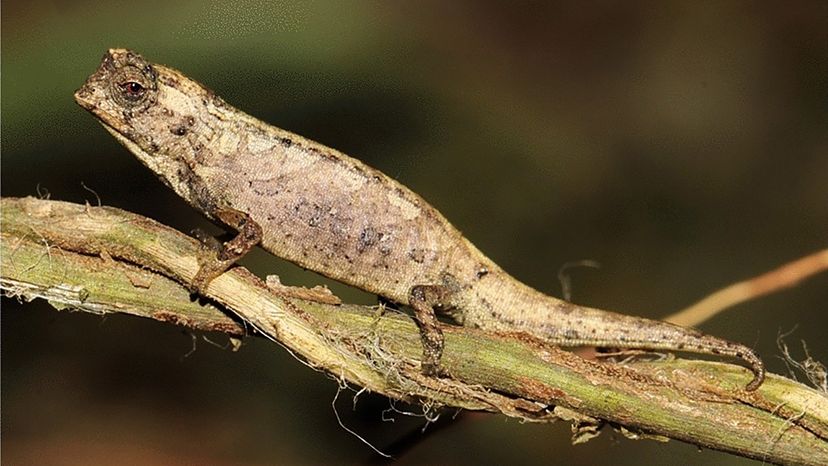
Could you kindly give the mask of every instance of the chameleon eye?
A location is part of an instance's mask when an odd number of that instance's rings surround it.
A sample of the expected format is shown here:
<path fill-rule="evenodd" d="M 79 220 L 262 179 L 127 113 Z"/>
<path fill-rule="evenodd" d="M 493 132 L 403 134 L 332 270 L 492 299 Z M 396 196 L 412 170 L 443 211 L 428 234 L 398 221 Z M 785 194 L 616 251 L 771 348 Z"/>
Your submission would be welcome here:
<path fill-rule="evenodd" d="M 138 94 L 142 92 L 143 92 L 144 88 L 139 83 L 135 82 L 128 82 L 124 86 L 128 93 L 134 94 Z"/>
<path fill-rule="evenodd" d="M 114 100 L 117 104 L 125 108 L 134 109 L 147 104 L 152 100 L 153 93 L 156 89 L 154 77 L 135 66 L 129 65 L 116 70 L 109 80 L 108 90 L 110 98 Z"/>
<path fill-rule="evenodd" d="M 140 83 L 133 81 L 129 81 L 124 83 L 120 86 L 122 90 L 124 97 L 131 100 L 138 100 L 144 93 L 146 89 Z"/>

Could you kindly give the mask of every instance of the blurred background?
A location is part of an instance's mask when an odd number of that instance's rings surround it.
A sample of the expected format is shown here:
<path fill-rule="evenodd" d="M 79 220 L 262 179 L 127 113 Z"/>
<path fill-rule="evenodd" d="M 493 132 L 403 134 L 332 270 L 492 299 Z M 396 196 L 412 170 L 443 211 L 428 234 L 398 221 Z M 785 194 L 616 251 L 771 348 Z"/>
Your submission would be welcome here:
<path fill-rule="evenodd" d="M 346 152 L 402 181 L 436 206 L 478 246 L 511 273 L 536 288 L 560 296 L 557 270 L 568 261 L 592 259 L 602 268 L 571 270 L 574 302 L 654 318 L 666 316 L 722 286 L 763 272 L 828 245 L 828 4 L 824 1 L 758 2 L 591 2 L 587 9 L 579 2 L 379 1 L 217 2 L 4 0 L 2 6 L 2 196 L 23 196 L 49 192 L 52 199 L 97 203 L 92 188 L 105 204 L 143 214 L 184 231 L 210 225 L 163 185 L 72 100 L 72 94 L 96 68 L 107 47 L 128 47 L 205 83 L 232 104 L 261 119 Z M 278 346 L 248 338 L 239 352 L 229 351 L 224 336 L 195 334 L 170 325 L 130 317 L 58 312 L 42 302 L 2 300 L 2 458 L 4 464 L 247 464 L 362 463 L 376 458 L 370 449 L 338 425 L 331 406 L 337 387 L 335 381 L 300 364 Z M 592 464 L 612 458 L 613 464 L 750 464 L 754 462 L 676 442 L 631 441 L 609 431 L 585 445 L 571 447 L 569 425 L 529 425 L 491 415 L 474 415 L 432 436 L 400 459 L 399 464 L 435 463 Z M 787 341 L 799 356 L 803 339 L 815 358 L 828 361 L 828 280 L 822 274 L 792 289 L 740 306 L 700 326 L 704 331 L 755 347 L 773 372 L 785 372 L 775 341 L 778 334 L 796 329 Z M 351 393 L 340 395 L 336 406 L 345 424 L 381 449 L 424 425 L 424 419 L 396 414 L 394 422 L 383 421 L 388 399 L 362 394 L 354 408 Z M 278 273 L 285 284 L 331 283 L 259 252 L 245 262 L 257 273 Z M 376 298 L 332 283 L 334 292 L 348 301 L 373 304 Z"/>

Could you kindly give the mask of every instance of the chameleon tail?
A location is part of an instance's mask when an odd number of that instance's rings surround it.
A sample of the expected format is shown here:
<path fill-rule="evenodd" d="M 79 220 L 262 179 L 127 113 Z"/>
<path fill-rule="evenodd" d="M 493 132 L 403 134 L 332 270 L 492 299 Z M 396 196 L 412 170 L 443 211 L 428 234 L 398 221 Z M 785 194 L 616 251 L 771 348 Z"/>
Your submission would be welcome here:
<path fill-rule="evenodd" d="M 745 361 L 755 376 L 745 388 L 749 391 L 757 389 L 763 382 L 765 375 L 764 364 L 753 350 L 743 345 L 705 334 L 697 330 L 664 322 L 579 306 L 541 293 L 517 281 L 504 279 L 499 286 L 490 288 L 493 292 L 476 295 L 480 302 L 479 307 L 489 307 L 488 318 L 477 319 L 467 314 L 467 324 L 494 331 L 521 331 L 554 345 L 570 347 L 587 346 L 651 350 L 664 350 L 732 357 Z M 508 314 L 501 310 L 510 310 Z"/>
<path fill-rule="evenodd" d="M 755 376 L 744 388 L 748 391 L 755 391 L 762 383 L 766 374 L 763 362 L 754 351 L 746 346 L 709 335 L 693 329 L 664 322 L 577 306 L 552 298 L 557 302 L 554 312 L 561 314 L 562 319 L 553 319 L 554 325 L 545 325 L 543 340 L 563 346 L 588 346 L 668 350 L 733 357 L 745 361 Z M 601 322 L 601 325 L 591 325 L 592 322 Z"/>

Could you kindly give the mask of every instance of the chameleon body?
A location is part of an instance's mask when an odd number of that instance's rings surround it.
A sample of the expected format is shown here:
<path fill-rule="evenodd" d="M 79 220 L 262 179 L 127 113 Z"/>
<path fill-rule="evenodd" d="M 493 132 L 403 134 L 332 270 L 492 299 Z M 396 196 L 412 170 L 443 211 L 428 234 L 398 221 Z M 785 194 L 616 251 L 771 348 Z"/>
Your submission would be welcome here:
<path fill-rule="evenodd" d="M 446 312 L 460 324 L 497 332 L 521 332 L 548 343 L 564 346 L 589 346 L 683 351 L 742 358 L 755 374 L 747 389 L 757 389 L 764 377 L 763 363 L 750 348 L 676 325 L 579 306 L 543 294 L 514 279 L 484 255 L 423 198 L 381 172 L 335 150 L 260 121 L 228 105 L 208 89 L 171 68 L 150 63 L 130 50 L 112 49 L 105 54 L 99 68 L 75 94 L 76 101 L 102 121 L 103 126 L 184 199 L 211 218 L 239 229 L 242 233 L 220 254 L 218 267 L 204 266 L 201 281 L 208 282 L 258 241 L 265 250 L 318 273 L 412 307 L 424 341 L 423 371 L 432 374 L 439 372 L 443 338 L 434 311 Z"/>

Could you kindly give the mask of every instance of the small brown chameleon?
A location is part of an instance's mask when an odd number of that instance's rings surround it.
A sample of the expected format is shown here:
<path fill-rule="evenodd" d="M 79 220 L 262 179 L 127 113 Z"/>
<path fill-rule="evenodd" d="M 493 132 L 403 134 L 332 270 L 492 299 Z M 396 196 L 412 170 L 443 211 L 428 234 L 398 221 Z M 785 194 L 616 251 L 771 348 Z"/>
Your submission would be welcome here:
<path fill-rule="evenodd" d="M 258 243 L 269 252 L 311 270 L 413 308 L 424 346 L 422 369 L 427 375 L 439 374 L 444 337 L 434 311 L 445 312 L 460 324 L 496 332 L 521 332 L 548 343 L 563 346 L 587 346 L 668 350 L 729 356 L 744 359 L 755 375 L 745 389 L 754 391 L 764 381 L 764 363 L 750 348 L 677 325 L 579 306 L 535 291 L 507 274 L 466 239 L 439 212 L 411 190 L 382 173 L 338 151 L 260 121 L 228 105 L 208 89 L 171 68 L 150 63 L 133 51 L 113 48 L 105 54 L 99 68 L 74 95 L 78 103 L 97 117 L 109 132 L 182 197 L 207 216 L 240 231 L 209 263 L 205 263 L 192 286 L 200 290 Z"/>

